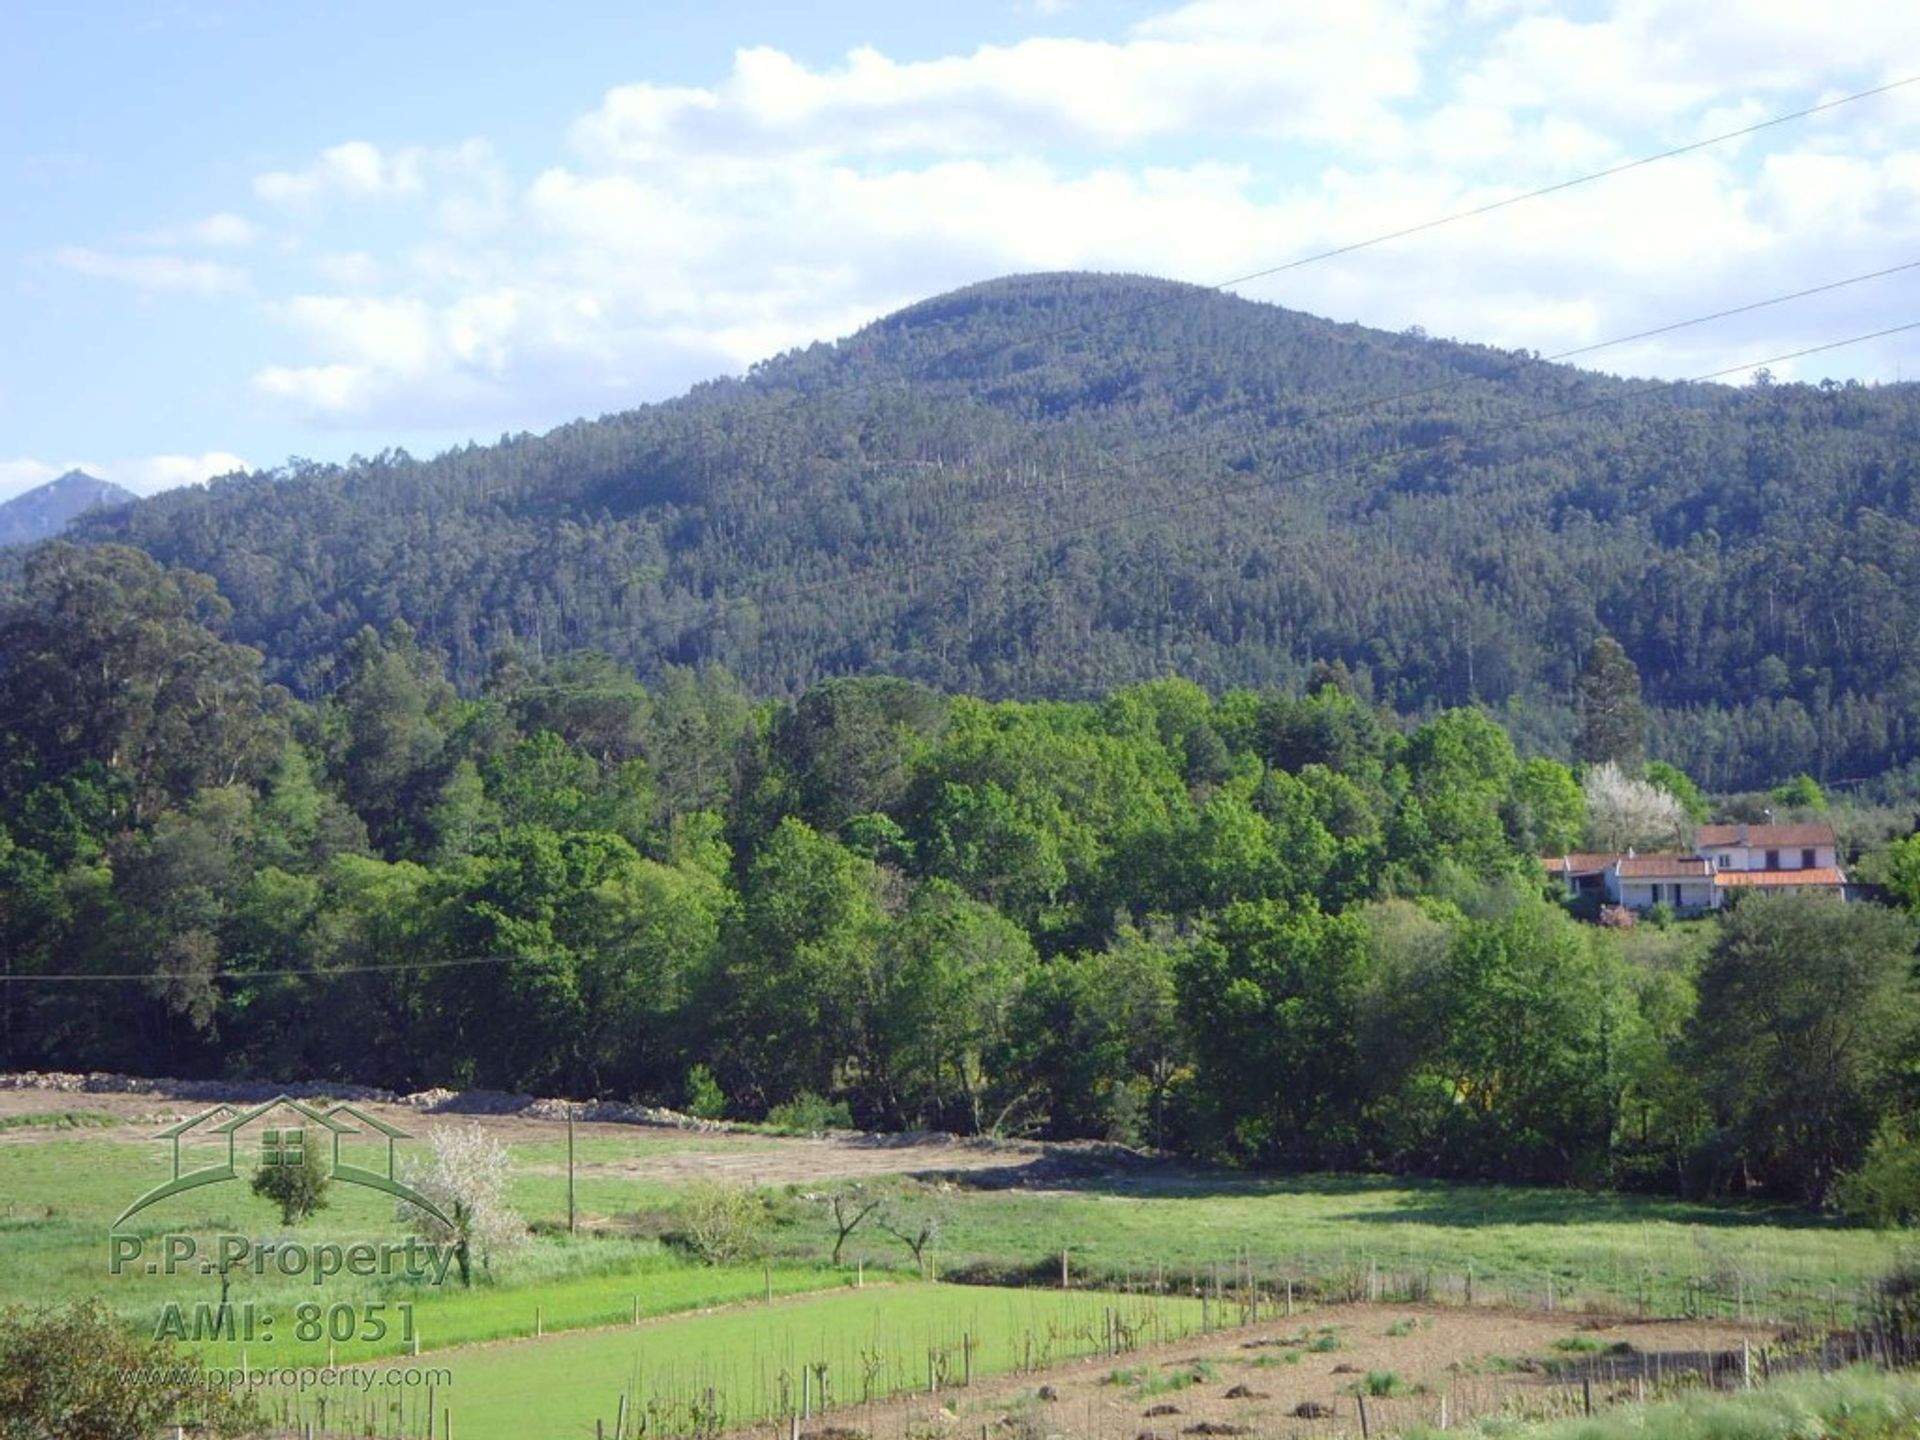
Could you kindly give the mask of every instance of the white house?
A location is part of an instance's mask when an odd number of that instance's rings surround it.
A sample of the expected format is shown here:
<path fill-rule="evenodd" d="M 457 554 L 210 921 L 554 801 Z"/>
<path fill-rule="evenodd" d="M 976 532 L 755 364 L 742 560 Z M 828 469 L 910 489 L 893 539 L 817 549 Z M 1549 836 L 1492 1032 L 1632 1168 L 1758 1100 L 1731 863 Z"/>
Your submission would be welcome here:
<path fill-rule="evenodd" d="M 1717 872 L 1796 872 L 1838 869 L 1837 842 L 1832 825 L 1820 823 L 1748 825 L 1743 823 L 1701 826 L 1695 837 L 1695 852 L 1713 861 Z"/>
<path fill-rule="evenodd" d="M 1778 825 L 1725 824 L 1698 827 L 1692 850 L 1685 852 L 1569 854 L 1544 860 L 1549 875 L 1562 881 L 1570 898 L 1597 893 L 1605 902 L 1639 912 L 1663 904 L 1676 911 L 1716 910 L 1747 889 L 1814 890 L 1844 896 L 1848 880 L 1838 863 L 1837 839 L 1831 826 L 1822 822 Z"/>
<path fill-rule="evenodd" d="M 1606 872 L 1606 891 L 1612 903 L 1637 911 L 1663 904 L 1676 911 L 1716 909 L 1721 901 L 1712 863 L 1701 855 L 1659 854 L 1617 856 Z"/>

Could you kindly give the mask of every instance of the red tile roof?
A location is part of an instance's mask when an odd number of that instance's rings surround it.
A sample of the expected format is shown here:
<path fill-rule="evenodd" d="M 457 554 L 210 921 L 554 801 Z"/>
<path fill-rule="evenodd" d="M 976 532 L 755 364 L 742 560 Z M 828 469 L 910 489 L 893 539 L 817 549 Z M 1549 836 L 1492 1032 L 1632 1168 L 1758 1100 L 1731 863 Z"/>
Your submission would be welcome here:
<path fill-rule="evenodd" d="M 1546 857 L 1543 862 L 1549 874 L 1560 876 L 1571 874 L 1597 874 L 1608 868 L 1618 856 L 1615 852 L 1576 852 L 1566 855 Z"/>
<path fill-rule="evenodd" d="M 1700 826 L 1694 843 L 1700 848 L 1746 846 L 1757 848 L 1784 848 L 1831 847 L 1836 844 L 1835 830 L 1824 821 L 1792 824 L 1751 825 L 1725 824 Z"/>
<path fill-rule="evenodd" d="M 1847 884 L 1843 872 L 1835 867 L 1809 867 L 1795 870 L 1721 870 L 1716 875 L 1716 884 L 1723 887 L 1838 888 Z"/>
<path fill-rule="evenodd" d="M 1711 861 L 1700 857 L 1667 853 L 1618 858 L 1618 874 L 1624 879 L 1665 878 L 1707 878 L 1713 873 Z"/>

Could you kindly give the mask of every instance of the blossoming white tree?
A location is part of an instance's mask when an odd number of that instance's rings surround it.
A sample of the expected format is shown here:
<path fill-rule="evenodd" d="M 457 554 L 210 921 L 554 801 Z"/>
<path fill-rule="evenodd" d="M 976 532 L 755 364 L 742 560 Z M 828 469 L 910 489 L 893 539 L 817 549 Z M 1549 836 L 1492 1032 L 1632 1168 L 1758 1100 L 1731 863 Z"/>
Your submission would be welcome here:
<path fill-rule="evenodd" d="M 425 1161 L 412 1161 L 402 1166 L 400 1178 L 432 1203 L 451 1221 L 451 1225 L 411 1202 L 401 1200 L 396 1207 L 397 1216 L 428 1240 L 452 1244 L 463 1286 L 471 1286 L 471 1266 L 476 1255 L 484 1269 L 497 1257 L 504 1257 L 524 1243 L 527 1233 L 525 1222 L 505 1203 L 510 1167 L 508 1151 L 476 1122 L 463 1126 L 438 1127 L 427 1136 L 431 1153 Z"/>
<path fill-rule="evenodd" d="M 1690 820 L 1681 801 L 1666 791 L 1625 771 L 1611 761 L 1588 767 L 1582 782 L 1589 842 L 1598 850 L 1608 851 L 1685 845 Z"/>

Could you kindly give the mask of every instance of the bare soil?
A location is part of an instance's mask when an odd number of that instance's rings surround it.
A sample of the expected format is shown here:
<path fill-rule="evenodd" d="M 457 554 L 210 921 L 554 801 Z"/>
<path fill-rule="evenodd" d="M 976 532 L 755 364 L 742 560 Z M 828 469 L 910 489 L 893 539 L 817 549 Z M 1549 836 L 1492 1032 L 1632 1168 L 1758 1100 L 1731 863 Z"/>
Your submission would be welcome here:
<path fill-rule="evenodd" d="M 802 1425 L 802 1437 L 824 1434 L 830 1426 L 868 1440 L 1051 1440 L 1137 1440 L 1148 1435 L 1177 1440 L 1198 1436 L 1359 1436 L 1361 1392 L 1390 1386 L 1394 1393 L 1366 1395 L 1367 1431 L 1377 1438 L 1419 1425 L 1450 1423 L 1495 1414 L 1546 1418 L 1629 1401 L 1719 1363 L 1719 1384 L 1737 1383 L 1743 1340 L 1752 1350 L 1755 1382 L 1760 1378 L 1759 1354 L 1775 1338 L 1769 1329 L 1721 1322 L 1613 1319 L 1503 1309 L 1379 1304 L 1323 1307 L 1285 1318 L 1121 1355 L 1065 1363 L 1042 1372 L 980 1381 L 970 1387 L 838 1410 Z M 785 1423 L 749 1432 L 777 1440 L 789 1435 Z M 1556 1341 L 1595 1347 L 1572 1352 L 1554 1347 Z"/>
<path fill-rule="evenodd" d="M 967 1171 L 984 1180 L 1028 1183 L 1074 1163 L 1084 1148 L 968 1139 L 941 1134 L 786 1137 L 725 1130 L 689 1131 L 674 1127 L 582 1121 L 575 1126 L 579 1141 L 646 1142 L 633 1157 L 580 1164 L 579 1171 L 670 1183 L 699 1179 L 735 1180 L 760 1184 L 807 1184 L 847 1177 Z M 0 1118 L 82 1111 L 108 1115 L 119 1124 L 70 1130 L 34 1124 L 0 1131 L 0 1145 L 81 1139 L 147 1144 L 156 1130 L 205 1110 L 213 1102 L 151 1093 L 131 1094 L 0 1088 Z M 390 1104 L 364 1103 L 359 1108 L 418 1137 L 439 1126 L 477 1124 L 505 1144 L 564 1140 L 565 1120 L 519 1114 L 495 1115 L 454 1110 L 431 1112 Z M 564 1173 L 562 1166 L 534 1166 L 530 1173 Z M 685 1142 L 663 1148 L 661 1140 Z M 1003 1177 L 978 1172 L 1006 1171 Z"/>

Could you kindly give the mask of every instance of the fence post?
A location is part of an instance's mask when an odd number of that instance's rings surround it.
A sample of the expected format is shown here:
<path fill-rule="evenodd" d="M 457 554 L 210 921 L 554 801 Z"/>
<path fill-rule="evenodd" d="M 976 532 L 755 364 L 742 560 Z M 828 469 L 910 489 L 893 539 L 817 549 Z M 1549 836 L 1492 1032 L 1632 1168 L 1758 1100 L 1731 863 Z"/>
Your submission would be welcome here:
<path fill-rule="evenodd" d="M 1363 1390 L 1356 1396 L 1361 1430 L 1362 1440 L 1370 1440 L 1370 1427 L 1365 1394 Z"/>

